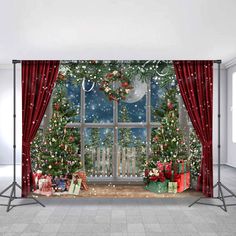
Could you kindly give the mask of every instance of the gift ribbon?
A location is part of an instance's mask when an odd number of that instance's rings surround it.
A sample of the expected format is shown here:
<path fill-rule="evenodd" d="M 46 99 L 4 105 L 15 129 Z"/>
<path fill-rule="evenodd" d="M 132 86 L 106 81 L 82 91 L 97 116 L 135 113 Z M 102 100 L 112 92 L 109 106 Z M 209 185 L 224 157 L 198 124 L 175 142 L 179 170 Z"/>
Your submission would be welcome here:
<path fill-rule="evenodd" d="M 188 184 L 186 184 L 187 180 L 186 181 L 187 177 L 187 173 L 184 173 L 184 191 L 186 189 L 186 185 Z"/>
<path fill-rule="evenodd" d="M 73 193 L 75 192 L 76 184 L 74 184 Z"/>
<path fill-rule="evenodd" d="M 186 160 L 179 160 L 178 162 L 174 164 L 174 169 L 175 173 L 185 173 L 189 171 L 189 162 Z"/>

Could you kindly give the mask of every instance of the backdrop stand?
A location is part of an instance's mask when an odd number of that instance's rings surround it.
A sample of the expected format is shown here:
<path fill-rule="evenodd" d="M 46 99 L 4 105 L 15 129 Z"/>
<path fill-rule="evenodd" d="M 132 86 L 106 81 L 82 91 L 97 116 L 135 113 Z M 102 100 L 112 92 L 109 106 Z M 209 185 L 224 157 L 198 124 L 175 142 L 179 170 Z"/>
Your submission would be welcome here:
<path fill-rule="evenodd" d="M 0 204 L 0 206 L 7 206 L 7 212 L 8 212 L 14 207 L 18 206 L 35 204 L 39 204 L 44 207 L 46 206 L 42 204 L 42 203 L 35 198 L 33 197 L 26 197 L 28 198 L 18 197 L 16 195 L 16 190 L 18 187 L 21 191 L 22 189 L 22 187 L 17 183 L 16 178 L 16 64 L 21 62 L 18 60 L 14 60 L 12 61 L 13 65 L 13 182 L 6 188 L 1 192 L 0 193 L 0 197 L 9 198 L 8 203 L 9 204 Z M 30 199 L 34 200 L 34 202 L 21 203 L 17 204 L 12 204 L 13 201 L 17 199 L 27 200 Z M 3 195 L 9 190 L 11 190 L 9 196 L 7 195 Z"/>
<path fill-rule="evenodd" d="M 236 204 L 227 204 L 225 200 L 225 198 L 234 197 L 236 198 L 236 195 L 227 187 L 221 182 L 221 157 L 220 153 L 221 149 L 220 132 L 220 120 L 221 116 L 220 109 L 220 77 L 221 79 L 220 72 L 220 68 L 221 60 L 217 60 L 213 62 L 218 64 L 218 147 L 218 161 L 217 165 L 218 171 L 218 178 L 217 182 L 213 187 L 213 192 L 216 187 L 218 191 L 217 197 L 214 197 L 210 198 L 211 199 L 216 199 L 221 201 L 222 202 L 221 204 L 217 204 L 204 202 L 198 202 L 202 199 L 209 199 L 209 198 L 206 197 L 201 197 L 199 198 L 191 204 L 188 206 L 190 207 L 196 204 L 208 205 L 220 207 L 223 210 L 227 212 L 227 206 L 235 206 Z M 225 196 L 223 192 L 223 189 L 225 189 L 230 195 Z"/>

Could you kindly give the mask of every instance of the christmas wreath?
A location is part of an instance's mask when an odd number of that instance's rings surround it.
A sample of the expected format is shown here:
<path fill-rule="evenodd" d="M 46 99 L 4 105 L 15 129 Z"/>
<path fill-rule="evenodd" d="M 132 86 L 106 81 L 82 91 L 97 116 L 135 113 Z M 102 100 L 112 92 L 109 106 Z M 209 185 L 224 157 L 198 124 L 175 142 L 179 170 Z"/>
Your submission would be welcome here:
<path fill-rule="evenodd" d="M 123 76 L 121 72 L 117 71 L 113 71 L 105 75 L 105 77 L 100 83 L 100 90 L 102 90 L 109 99 L 110 101 L 114 100 L 115 101 L 125 100 L 127 96 L 133 87 L 131 85 L 131 81 Z M 113 82 L 116 82 L 114 83 L 119 84 L 119 86 L 117 86 L 113 87 Z"/>

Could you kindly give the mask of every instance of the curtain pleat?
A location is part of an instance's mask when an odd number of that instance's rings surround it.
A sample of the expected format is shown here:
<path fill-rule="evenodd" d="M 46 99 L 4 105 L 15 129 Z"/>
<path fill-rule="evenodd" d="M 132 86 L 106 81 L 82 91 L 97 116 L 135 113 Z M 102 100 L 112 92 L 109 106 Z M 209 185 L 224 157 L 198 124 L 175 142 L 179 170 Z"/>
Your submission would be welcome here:
<path fill-rule="evenodd" d="M 186 108 L 193 126 L 200 141 L 202 145 L 202 155 L 201 166 L 198 181 L 197 189 L 202 191 L 205 196 L 209 197 L 213 197 L 213 173 L 212 140 L 212 128 L 213 98 L 213 61 L 174 61 L 174 67 L 181 94 Z"/>
<path fill-rule="evenodd" d="M 22 61 L 22 134 L 22 196 L 27 197 L 31 190 L 32 176 L 31 162 L 30 153 L 30 145 L 34 138 L 36 134 L 48 105 L 57 77 L 59 68 L 59 61 Z"/>

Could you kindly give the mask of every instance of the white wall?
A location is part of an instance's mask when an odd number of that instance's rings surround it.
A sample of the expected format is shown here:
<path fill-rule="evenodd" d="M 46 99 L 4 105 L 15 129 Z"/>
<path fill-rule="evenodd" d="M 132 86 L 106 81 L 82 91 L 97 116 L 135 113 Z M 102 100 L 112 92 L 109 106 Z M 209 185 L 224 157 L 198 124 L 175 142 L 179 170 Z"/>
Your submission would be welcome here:
<path fill-rule="evenodd" d="M 13 65 L 0 65 L 0 164 L 13 164 Z M 20 64 L 17 64 L 17 84 L 16 109 L 16 151 L 17 163 L 21 163 L 21 130 L 22 130 L 21 126 L 22 122 L 21 103 L 21 81 L 20 79 L 21 75 Z"/>
<path fill-rule="evenodd" d="M 228 132 L 227 139 L 227 164 L 231 166 L 236 167 L 236 143 L 233 143 L 232 140 L 232 113 L 231 109 L 232 105 L 232 75 L 235 71 L 236 73 L 236 59 L 234 60 L 232 60 L 227 66 L 227 80 L 228 84 L 227 85 L 228 89 L 227 98 L 227 128 Z"/>
<path fill-rule="evenodd" d="M 220 90 L 221 96 L 220 100 L 221 112 L 221 140 L 221 154 L 220 152 L 221 158 L 221 163 L 226 165 L 227 161 L 227 81 L 226 70 L 224 66 L 225 65 L 221 65 L 221 71 L 220 75 L 221 77 Z M 218 160 L 218 65 L 214 63 L 213 78 L 213 163 L 216 164 Z"/>
<path fill-rule="evenodd" d="M 0 63 L 6 63 L 13 58 L 30 60 L 41 59 L 83 59 L 122 59 L 162 59 L 206 59 L 219 58 L 225 61 L 229 60 L 236 54 L 236 32 L 235 28 L 236 16 L 235 12 L 236 6 L 236 0 L 150 0 L 146 1 L 142 0 L 50 0 L 1 0 L 0 27 L 1 31 L 0 44 Z"/>

